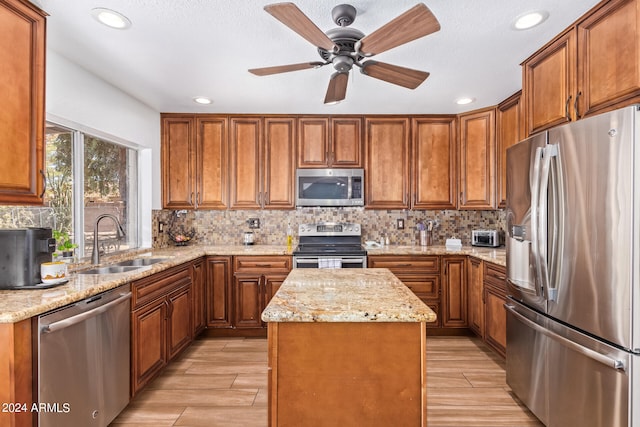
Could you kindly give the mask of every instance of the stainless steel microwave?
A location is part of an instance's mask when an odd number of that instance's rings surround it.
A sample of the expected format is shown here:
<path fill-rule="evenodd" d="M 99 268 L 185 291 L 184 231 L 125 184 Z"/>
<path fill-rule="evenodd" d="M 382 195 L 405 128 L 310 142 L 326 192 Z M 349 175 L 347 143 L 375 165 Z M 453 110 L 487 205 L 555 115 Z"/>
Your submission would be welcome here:
<path fill-rule="evenodd" d="M 296 174 L 296 207 L 327 206 L 337 207 L 342 206 L 364 206 L 364 169 L 297 169 Z"/>

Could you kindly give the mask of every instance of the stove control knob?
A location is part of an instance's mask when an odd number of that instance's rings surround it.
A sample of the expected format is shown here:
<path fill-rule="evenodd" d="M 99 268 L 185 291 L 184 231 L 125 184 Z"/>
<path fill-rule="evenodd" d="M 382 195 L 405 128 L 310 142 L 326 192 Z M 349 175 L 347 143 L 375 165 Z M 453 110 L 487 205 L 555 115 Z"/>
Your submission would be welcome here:
<path fill-rule="evenodd" d="M 359 232 L 360 230 L 360 228 L 357 224 L 354 228 L 355 233 L 356 232 Z"/>

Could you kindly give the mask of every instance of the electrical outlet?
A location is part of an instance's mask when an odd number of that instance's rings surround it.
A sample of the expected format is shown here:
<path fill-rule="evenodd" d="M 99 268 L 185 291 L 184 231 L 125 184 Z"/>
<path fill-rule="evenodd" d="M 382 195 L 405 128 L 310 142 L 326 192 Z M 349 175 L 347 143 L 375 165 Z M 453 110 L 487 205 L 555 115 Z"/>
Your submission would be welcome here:
<path fill-rule="evenodd" d="M 260 219 L 258 218 L 249 218 L 247 222 L 250 229 L 256 229 L 260 228 Z"/>
<path fill-rule="evenodd" d="M 161 221 L 159 221 L 158 224 L 158 233 L 163 233 L 164 231 L 164 229 L 165 223 Z"/>
<path fill-rule="evenodd" d="M 397 229 L 399 230 L 403 230 L 405 227 L 405 220 L 401 218 L 398 218 L 397 221 Z"/>

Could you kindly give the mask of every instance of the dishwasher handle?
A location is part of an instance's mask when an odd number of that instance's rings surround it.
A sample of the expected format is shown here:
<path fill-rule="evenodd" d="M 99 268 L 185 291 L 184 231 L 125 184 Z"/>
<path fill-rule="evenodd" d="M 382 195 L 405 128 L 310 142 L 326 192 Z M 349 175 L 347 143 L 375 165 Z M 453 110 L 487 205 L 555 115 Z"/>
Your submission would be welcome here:
<path fill-rule="evenodd" d="M 614 359 L 578 344 L 554 332 L 539 325 L 516 311 L 514 305 L 508 303 L 503 305 L 511 314 L 526 325 L 535 330 L 560 343 L 566 347 L 579 353 L 615 370 L 626 371 L 624 361 Z"/>
<path fill-rule="evenodd" d="M 119 304 L 122 302 L 131 298 L 132 292 L 125 293 L 118 298 L 110 302 L 83 313 L 52 323 L 42 328 L 40 333 L 51 333 L 71 326 L 102 313 Z"/>

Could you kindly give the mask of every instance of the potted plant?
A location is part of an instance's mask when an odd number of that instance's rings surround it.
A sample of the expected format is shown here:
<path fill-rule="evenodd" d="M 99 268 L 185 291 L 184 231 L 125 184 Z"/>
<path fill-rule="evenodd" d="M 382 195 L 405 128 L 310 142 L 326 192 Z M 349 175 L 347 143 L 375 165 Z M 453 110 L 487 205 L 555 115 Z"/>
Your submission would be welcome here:
<path fill-rule="evenodd" d="M 73 257 L 73 251 L 78 245 L 73 243 L 67 232 L 59 230 L 53 230 L 53 236 L 56 241 L 56 251 L 53 255 L 57 258 L 60 257 L 69 259 Z"/>

